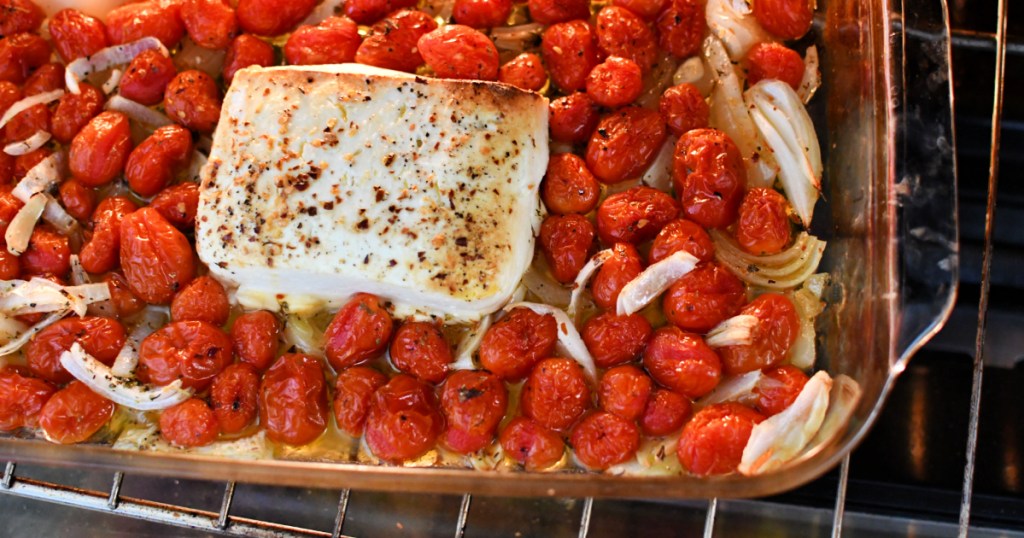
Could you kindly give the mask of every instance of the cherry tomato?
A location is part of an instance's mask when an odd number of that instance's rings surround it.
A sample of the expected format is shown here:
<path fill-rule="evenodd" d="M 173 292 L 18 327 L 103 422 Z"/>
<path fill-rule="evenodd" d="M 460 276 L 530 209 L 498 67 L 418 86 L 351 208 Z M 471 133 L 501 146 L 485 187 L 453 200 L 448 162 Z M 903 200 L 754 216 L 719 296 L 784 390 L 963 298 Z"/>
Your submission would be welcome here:
<path fill-rule="evenodd" d="M 452 15 L 456 23 L 476 28 L 488 28 L 500 26 L 504 26 L 512 10 L 512 0 L 455 0 Z"/>
<path fill-rule="evenodd" d="M 14 197 L 11 191 L 14 185 L 4 185 L 0 187 L 0 233 L 5 233 L 10 222 L 24 205 L 18 198 Z"/>
<path fill-rule="evenodd" d="M 162 2 L 158 0 L 152 0 L 123 5 L 109 12 L 106 17 L 107 31 L 112 44 L 121 44 L 131 42 L 146 37 L 156 37 L 168 49 L 175 48 L 186 32 L 180 14 L 180 4 Z"/>
<path fill-rule="evenodd" d="M 324 337 L 327 358 L 334 370 L 339 371 L 347 367 L 364 363 L 381 354 L 387 347 L 392 333 L 393 323 L 391 316 L 385 311 L 377 297 L 369 294 L 358 294 L 338 311 L 326 329 Z"/>
<path fill-rule="evenodd" d="M 347 0 L 344 4 L 345 15 L 356 21 L 357 23 L 367 25 L 375 23 L 389 13 L 401 8 L 408 8 L 413 7 L 417 4 L 417 0 Z"/>
<path fill-rule="evenodd" d="M 78 58 L 91 56 L 110 44 L 107 38 L 107 28 L 103 25 L 103 21 L 74 9 L 61 9 L 49 21 L 50 39 L 62 60 L 69 63 Z"/>
<path fill-rule="evenodd" d="M 80 260 L 84 269 L 91 273 L 101 273 L 109 271 L 115 268 L 119 262 L 121 235 L 121 224 L 125 216 L 137 210 L 137 205 L 128 198 L 121 196 L 112 196 L 101 201 L 93 215 L 93 235 L 80 251 Z"/>
<path fill-rule="evenodd" d="M 167 87 L 177 74 L 177 69 L 171 58 L 156 50 L 149 50 L 139 53 L 129 64 L 125 73 L 119 82 L 119 91 L 122 96 L 148 106 L 158 105 L 163 100 Z"/>
<path fill-rule="evenodd" d="M 171 305 L 171 319 L 175 321 L 193 320 L 206 322 L 216 326 L 221 326 L 225 324 L 230 312 L 230 305 L 226 291 L 221 284 L 210 276 L 200 276 L 192 281 L 174 296 Z"/>
<path fill-rule="evenodd" d="M 96 116 L 102 111 L 105 100 L 104 94 L 97 88 L 87 83 L 80 83 L 80 94 L 75 94 L 68 92 L 62 96 L 52 116 L 51 122 L 53 138 L 62 144 L 69 144 L 80 131 Z"/>
<path fill-rule="evenodd" d="M 50 441 L 62 444 L 72 444 L 86 441 L 98 431 L 111 419 L 116 408 L 114 403 L 93 391 L 80 381 L 75 380 L 66 387 L 56 392 L 46 403 L 39 414 L 38 421 L 46 436 Z"/>
<path fill-rule="evenodd" d="M 695 399 L 707 394 L 717 386 L 721 377 L 721 359 L 704 341 L 699 335 L 685 332 L 673 326 L 667 326 L 656 330 L 644 353 L 643 363 L 652 378 L 660 384 L 689 398 Z"/>
<path fill-rule="evenodd" d="M 599 63 L 596 35 L 591 25 L 584 20 L 573 20 L 550 25 L 542 34 L 542 56 L 549 69 L 552 81 L 563 93 L 570 93 L 585 88 L 587 77 L 592 69 Z"/>
<path fill-rule="evenodd" d="M 526 417 L 516 417 L 501 432 L 499 437 L 501 446 L 506 454 L 530 471 L 546 469 L 559 462 L 564 455 L 565 445 L 560 436 Z"/>
<path fill-rule="evenodd" d="M 289 37 L 284 47 L 284 57 L 290 65 L 314 65 L 350 62 L 354 60 L 361 41 L 356 23 L 347 17 L 330 17 L 316 25 L 304 25 L 295 30 Z"/>
<path fill-rule="evenodd" d="M 699 53 L 707 28 L 704 2 L 700 0 L 669 0 L 668 7 L 658 17 L 656 24 L 660 46 L 678 58 L 688 58 Z"/>
<path fill-rule="evenodd" d="M 633 361 L 638 358 L 653 333 L 652 325 L 642 315 L 634 314 L 620 316 L 611 311 L 590 318 L 584 325 L 581 336 L 598 367 L 607 368 Z"/>
<path fill-rule="evenodd" d="M 229 365 L 213 379 L 210 391 L 211 407 L 218 424 L 220 432 L 231 434 L 240 432 L 252 423 L 256 416 L 258 399 L 260 375 L 254 367 L 250 364 L 244 362 Z"/>
<path fill-rule="evenodd" d="M 372 398 L 365 425 L 365 439 L 373 454 L 382 460 L 394 463 L 418 458 L 433 448 L 444 426 L 444 419 L 438 411 L 434 393 L 428 385 L 408 375 L 400 375 L 393 378 L 376 392 Z"/>
<path fill-rule="evenodd" d="M 8 81 L 20 84 L 27 79 L 32 70 L 47 63 L 50 59 L 50 46 L 45 40 L 37 35 L 29 33 L 18 33 L 9 35 L 0 40 L 0 81 Z"/>
<path fill-rule="evenodd" d="M 734 403 L 713 404 L 702 409 L 684 426 L 677 449 L 677 456 L 683 467 L 695 475 L 702 476 L 725 474 L 735 471 L 741 460 L 743 452 L 754 426 L 762 421 L 764 417 L 752 409 L 741 404 Z"/>
<path fill-rule="evenodd" d="M 59 188 L 59 196 L 61 203 L 70 215 L 76 219 L 81 220 L 86 220 L 92 215 L 96 205 L 96 194 L 94 190 L 84 186 L 79 182 L 71 178 L 62 183 Z"/>
<path fill-rule="evenodd" d="M 532 419 L 544 427 L 557 431 L 567 430 L 591 405 L 591 395 L 583 370 L 575 360 L 563 358 L 548 358 L 537 363 L 527 378 L 522 390 L 520 404 L 523 415 Z"/>
<path fill-rule="evenodd" d="M 710 261 L 714 256 L 714 245 L 708 233 L 696 223 L 685 219 L 677 219 L 665 225 L 655 238 L 652 244 L 648 259 L 649 264 L 656 263 L 679 251 L 686 251 L 701 261 Z"/>
<path fill-rule="evenodd" d="M 121 266 L 132 292 L 149 304 L 166 304 L 172 299 L 173 295 L 195 277 L 195 267 L 192 248 L 185 236 L 175 228 L 153 208 L 143 208 L 123 217 L 121 224 L 120 247 Z"/>
<path fill-rule="evenodd" d="M 576 457 L 587 468 L 595 470 L 605 470 L 613 465 L 625 462 L 634 457 L 639 445 L 640 431 L 634 423 L 609 412 L 599 411 L 585 416 L 573 429 L 570 442 L 575 451 Z"/>
<path fill-rule="evenodd" d="M 586 161 L 589 168 L 600 181 L 607 184 L 617 183 L 640 176 L 651 163 L 667 136 L 666 127 L 658 112 L 637 107 L 625 107 L 603 117 L 591 135 L 586 152 Z"/>
<path fill-rule="evenodd" d="M 174 179 L 175 175 L 188 165 L 192 157 L 192 142 L 191 133 L 183 127 L 171 124 L 157 129 L 131 152 L 125 166 L 125 178 L 132 189 L 141 196 L 150 197 L 158 193 Z"/>
<path fill-rule="evenodd" d="M 186 182 L 167 187 L 154 197 L 149 206 L 156 210 L 170 223 L 180 229 L 192 229 L 195 224 L 196 214 L 198 209 L 199 193 L 198 185 L 191 182 Z"/>
<path fill-rule="evenodd" d="M 243 34 L 233 39 L 228 47 L 223 66 L 223 77 L 226 85 L 230 85 L 236 72 L 241 69 L 251 66 L 259 66 L 263 67 L 270 66 L 275 64 L 274 50 L 272 45 L 250 34 Z"/>
<path fill-rule="evenodd" d="M 515 86 L 527 91 L 539 91 L 545 86 L 548 78 L 540 57 L 533 53 L 525 52 L 520 54 L 499 68 L 498 81 Z"/>
<path fill-rule="evenodd" d="M 21 99 L 22 99 L 23 95 L 22 91 L 18 84 L 8 81 L 0 81 L 0 114 L 6 113 L 10 106 Z"/>
<path fill-rule="evenodd" d="M 696 129 L 685 133 L 679 140 L 676 146 L 673 164 L 673 180 L 676 193 L 688 218 L 707 228 L 723 228 L 735 221 L 746 186 L 746 172 L 741 154 L 735 144 L 725 133 L 712 129 Z"/>
<path fill-rule="evenodd" d="M 809 378 L 803 371 L 791 365 L 784 365 L 778 367 L 765 370 L 761 379 L 753 391 L 758 396 L 754 408 L 767 417 L 780 413 L 792 404 L 800 393 Z"/>
<path fill-rule="evenodd" d="M 13 168 L 13 177 L 17 182 L 22 179 L 38 164 L 50 156 L 54 151 L 45 146 L 20 156 L 18 156 L 14 159 Z"/>
<path fill-rule="evenodd" d="M 653 383 L 650 377 L 637 367 L 630 365 L 623 365 L 609 369 L 601 378 L 599 389 L 599 397 L 600 407 L 604 410 L 631 421 L 636 420 L 643 412 L 653 389 Z"/>
<path fill-rule="evenodd" d="M 38 68 L 28 77 L 23 88 L 23 92 L 25 96 L 30 96 L 65 88 L 65 80 L 64 65 L 52 62 L 43 65 Z"/>
<path fill-rule="evenodd" d="M 615 243 L 612 247 L 612 256 L 603 264 L 594 277 L 591 286 L 593 298 L 598 307 L 607 310 L 615 310 L 617 299 L 623 287 L 639 275 L 643 269 L 641 258 L 635 247 L 628 243 Z"/>
<path fill-rule="evenodd" d="M 338 374 L 335 385 L 335 393 L 333 405 L 334 415 L 339 428 L 354 436 L 362 436 L 366 418 L 374 393 L 388 382 L 387 376 L 372 368 L 360 366 L 355 366 L 343 370 Z"/>
<path fill-rule="evenodd" d="M 652 392 L 638 421 L 643 433 L 650 436 L 665 436 L 680 429 L 691 412 L 692 405 L 686 397 L 670 390 L 656 388 Z"/>
<path fill-rule="evenodd" d="M 703 96 L 693 84 L 685 83 L 668 88 L 663 94 L 659 103 L 659 110 L 670 131 L 678 137 L 693 129 L 708 128 L 710 111 L 709 107 Z"/>
<path fill-rule="evenodd" d="M 44 405 L 56 391 L 54 387 L 41 379 L 33 378 L 9 367 L 0 370 L 0 431 L 9 432 L 24 427 L 35 427 L 38 423 L 38 416 Z"/>
<path fill-rule="evenodd" d="M 624 8 L 641 17 L 648 20 L 654 19 L 663 9 L 667 0 L 613 0 L 612 5 Z"/>
<path fill-rule="evenodd" d="M 427 322 L 419 322 L 411 321 L 405 323 L 396 331 L 390 347 L 390 358 L 397 369 L 431 383 L 439 383 L 444 380 L 448 372 L 448 366 L 452 361 L 452 352 L 440 329 L 434 324 Z"/>
<path fill-rule="evenodd" d="M 204 401 L 195 397 L 162 411 L 159 419 L 160 435 L 171 444 L 180 447 L 198 447 L 207 445 L 216 440 L 219 430 L 218 418 Z"/>
<path fill-rule="evenodd" d="M 138 367 L 136 371 L 137 377 L 144 382 L 159 385 L 166 385 L 180 378 L 184 386 L 201 390 L 207 387 L 215 376 L 232 362 L 232 343 L 228 335 L 218 328 L 208 323 L 200 321 L 175 321 L 165 326 L 144 339 L 140 346 Z"/>
<path fill-rule="evenodd" d="M 10 185 L 14 180 L 14 172 L 15 170 L 16 158 L 0 151 L 0 185 Z"/>
<path fill-rule="evenodd" d="M 499 55 L 494 43 L 485 35 L 467 26 L 459 25 L 449 25 L 424 34 L 418 41 L 417 47 L 428 66 L 432 68 L 436 76 L 443 78 L 469 79 L 493 81 L 497 80 L 499 67 Z"/>
<path fill-rule="evenodd" d="M 318 0 L 239 0 L 236 9 L 236 14 L 239 25 L 245 32 L 261 36 L 276 36 L 284 34 L 293 29 L 311 13 L 318 3 Z M 351 2 L 345 2 L 347 7 Z"/>
<path fill-rule="evenodd" d="M 40 131 L 49 131 L 51 123 L 51 113 L 48 107 L 42 104 L 38 104 L 27 109 L 14 116 L 7 124 L 3 130 L 5 135 L 5 142 L 10 143 L 19 142 L 28 138 Z"/>
<path fill-rule="evenodd" d="M 640 243 L 653 238 L 670 222 L 677 218 L 680 211 L 679 204 L 669 195 L 652 187 L 638 186 L 625 191 L 608 196 L 599 206 L 596 219 L 598 235 L 605 244 L 611 244 L 617 242 Z"/>
<path fill-rule="evenodd" d="M 479 352 L 480 363 L 488 370 L 507 380 L 519 380 L 526 376 L 537 362 L 553 353 L 558 336 L 556 320 L 552 316 L 538 314 L 526 308 L 515 308 L 491 326 L 485 333 L 481 341 Z"/>
<path fill-rule="evenodd" d="M 186 0 L 180 5 L 181 17 L 187 33 L 195 43 L 202 47 L 213 49 L 225 49 L 238 32 L 238 26 L 234 9 L 219 0 Z"/>
<path fill-rule="evenodd" d="M 727 270 L 713 261 L 700 265 L 692 271 L 678 280 L 669 289 L 664 298 L 663 311 L 667 319 L 676 326 L 684 330 L 702 333 L 709 331 L 721 322 L 737 313 L 746 301 L 746 289 L 744 283 Z"/>
<path fill-rule="evenodd" d="M 809 0 L 759 0 L 754 7 L 754 15 L 763 28 L 780 39 L 789 41 L 798 39 L 808 32 L 813 21 L 813 3 Z"/>
<path fill-rule="evenodd" d="M 592 70 L 588 76 L 586 84 L 586 91 L 597 104 L 610 108 L 617 108 L 631 103 L 639 97 L 643 90 L 642 72 L 639 66 L 631 60 L 626 59 L 615 56 L 611 56 Z"/>
<path fill-rule="evenodd" d="M 273 313 L 266 311 L 255 311 L 245 313 L 236 318 L 230 332 L 236 354 L 242 362 L 247 363 L 262 371 L 268 367 L 273 361 L 279 348 L 279 338 L 281 330 L 281 324 Z"/>
<path fill-rule="evenodd" d="M 547 25 L 578 19 L 590 19 L 589 1 L 585 0 L 529 0 L 527 4 L 531 18 L 535 22 Z"/>
<path fill-rule="evenodd" d="M 490 444 L 506 410 L 508 397 L 506 388 L 500 378 L 488 372 L 480 371 L 460 370 L 451 374 L 445 382 L 440 397 L 440 407 L 446 421 L 446 426 L 442 438 L 445 445 L 456 452 L 467 454 L 478 451 Z"/>
<path fill-rule="evenodd" d="M 328 395 L 321 362 L 310 356 L 302 354 L 286 354 L 279 358 L 264 375 L 260 386 L 258 406 L 261 424 L 265 429 L 270 440 L 291 445 L 303 445 L 313 441 L 326 430 L 328 417 Z"/>
<path fill-rule="evenodd" d="M 129 317 L 139 312 L 146 306 L 144 302 L 134 295 L 129 288 L 127 282 L 121 274 L 117 273 L 108 273 L 102 280 L 107 283 L 111 293 L 111 301 L 118 317 L 122 319 Z"/>
<path fill-rule="evenodd" d="M 20 273 L 20 265 L 19 258 L 11 253 L 5 248 L 0 248 L 0 280 L 10 280 L 17 279 Z"/>
<path fill-rule="evenodd" d="M 542 197 L 547 208 L 550 212 L 561 215 L 576 213 L 583 214 L 590 212 L 597 204 L 600 193 L 600 187 L 596 179 L 587 167 L 585 161 L 577 155 L 570 153 L 559 153 L 551 156 L 549 160 L 547 170 L 542 187 Z"/>
<path fill-rule="evenodd" d="M 751 331 L 751 344 L 726 346 L 719 349 L 725 371 L 731 375 L 744 373 L 777 365 L 783 362 L 799 331 L 799 320 L 793 303 L 783 295 L 768 293 L 759 296 L 741 310 L 740 315 L 751 315 L 758 318 L 758 323 Z"/>
<path fill-rule="evenodd" d="M 588 219 L 580 215 L 550 215 L 542 223 L 538 239 L 541 248 L 556 280 L 563 283 L 573 282 L 580 270 L 587 263 L 588 253 L 593 242 L 594 234 L 594 228 Z"/>
<path fill-rule="evenodd" d="M 744 250 L 755 255 L 767 255 L 779 253 L 788 245 L 791 238 L 791 226 L 787 213 L 788 203 L 783 195 L 773 189 L 757 188 L 748 190 L 740 206 L 736 230 L 737 241 Z"/>
<path fill-rule="evenodd" d="M 747 82 L 751 86 L 764 79 L 776 79 L 787 83 L 795 90 L 799 89 L 804 75 L 804 61 L 797 52 L 781 44 L 770 43 L 760 43 L 752 47 L 747 54 L 748 70 Z"/>
<path fill-rule="evenodd" d="M 630 11 L 621 7 L 613 6 L 605 6 L 598 14 L 596 20 L 597 43 L 600 50 L 607 56 L 617 56 L 631 60 L 645 73 L 654 66 L 657 55 L 657 44 L 654 34 L 641 18 Z"/>
<path fill-rule="evenodd" d="M 599 116 L 596 105 L 586 93 L 577 92 L 552 100 L 549 105 L 549 115 L 550 133 L 552 140 L 565 143 L 581 143 L 589 139 L 593 130 L 598 126 Z"/>
<path fill-rule="evenodd" d="M 416 45 L 421 37 L 437 28 L 437 22 L 425 13 L 417 10 L 403 9 L 388 16 L 375 24 L 356 52 L 355 61 L 363 64 L 408 72 L 414 72 L 425 62 Z"/>
<path fill-rule="evenodd" d="M 220 115 L 221 101 L 220 92 L 215 81 L 208 74 L 195 70 L 189 70 L 176 75 L 167 86 L 164 95 L 164 105 L 166 113 L 171 119 L 192 130 L 202 133 L 212 133 Z"/>
<path fill-rule="evenodd" d="M 68 238 L 44 226 L 37 225 L 30 238 L 27 250 L 21 254 L 20 262 L 24 277 L 47 275 L 65 276 L 70 269 L 70 259 L 71 251 Z"/>
<path fill-rule="evenodd" d="M 73 138 L 69 156 L 69 166 L 74 177 L 85 186 L 94 187 L 105 185 L 122 173 L 132 147 L 131 134 L 128 118 L 119 112 L 107 111 L 96 116 Z"/>
<path fill-rule="evenodd" d="M 1 0 L 0 5 L 0 35 L 9 35 L 24 32 L 35 32 L 40 26 L 45 17 L 42 9 L 31 0 Z"/>

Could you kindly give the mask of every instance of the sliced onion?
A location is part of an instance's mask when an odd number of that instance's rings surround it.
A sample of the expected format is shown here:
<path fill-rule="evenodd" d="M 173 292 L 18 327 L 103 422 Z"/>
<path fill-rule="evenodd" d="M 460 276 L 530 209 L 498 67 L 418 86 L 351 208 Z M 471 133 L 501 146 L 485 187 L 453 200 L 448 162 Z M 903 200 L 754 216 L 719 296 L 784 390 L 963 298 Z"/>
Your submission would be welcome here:
<path fill-rule="evenodd" d="M 287 315 L 285 322 L 285 329 L 283 335 L 285 343 L 290 347 L 294 346 L 302 352 L 311 355 L 318 357 L 324 357 L 324 334 L 314 326 L 311 319 L 307 317 L 295 315 Z"/>
<path fill-rule="evenodd" d="M 801 369 L 807 369 L 813 366 L 816 358 L 816 352 L 815 341 L 816 337 L 815 324 L 816 317 L 823 311 L 824 305 L 814 293 L 806 287 L 791 293 L 791 299 L 795 307 L 800 327 L 795 340 L 788 353 L 788 360 L 791 365 Z"/>
<path fill-rule="evenodd" d="M 108 300 L 111 298 L 109 287 L 106 283 L 87 284 L 75 286 L 64 286 L 43 278 L 35 277 L 28 281 L 3 281 L 0 287 L 4 294 L 0 298 L 0 312 L 10 315 L 19 315 L 70 310 L 81 316 L 85 314 L 87 304 Z"/>
<path fill-rule="evenodd" d="M 709 347 L 721 347 L 741 345 L 749 345 L 752 341 L 753 330 L 759 325 L 759 318 L 753 315 L 741 314 L 725 320 L 720 323 L 709 332 L 706 337 L 706 342 Z"/>
<path fill-rule="evenodd" d="M 127 337 L 124 345 L 118 354 L 111 368 L 111 373 L 115 376 L 122 378 L 132 377 L 139 360 L 138 354 L 142 341 L 151 334 L 166 324 L 168 318 L 166 309 L 149 306 L 143 311 L 134 328 Z"/>
<path fill-rule="evenodd" d="M 172 120 L 163 114 L 142 104 L 123 97 L 119 95 L 114 95 L 109 99 L 105 105 L 105 109 L 119 112 L 124 114 L 130 119 L 144 125 L 156 128 L 172 124 Z"/>
<path fill-rule="evenodd" d="M 0 357 L 10 354 L 18 350 L 26 344 L 35 335 L 50 325 L 61 319 L 70 312 L 66 309 L 51 313 L 42 320 L 22 332 L 15 337 L 4 344 L 0 349 Z"/>
<path fill-rule="evenodd" d="M 14 256 L 20 256 L 27 248 L 34 229 L 46 206 L 46 196 L 40 192 L 30 198 L 15 215 L 10 222 L 5 232 L 5 238 L 7 251 Z"/>
<path fill-rule="evenodd" d="M 673 84 L 674 75 L 680 62 L 675 57 L 668 53 L 664 53 L 657 61 L 652 69 L 644 78 L 644 90 L 638 98 L 636 103 L 643 107 L 656 110 L 658 109 L 661 97 L 665 90 Z"/>
<path fill-rule="evenodd" d="M 104 48 L 90 56 L 78 58 L 67 65 L 65 72 L 65 82 L 69 91 L 75 94 L 80 94 L 79 82 L 92 74 L 120 65 L 127 64 L 143 51 L 157 49 L 165 56 L 169 56 L 169 53 L 162 43 L 155 37 L 145 37 L 136 41 Z"/>
<path fill-rule="evenodd" d="M 753 46 L 759 43 L 770 40 L 768 33 L 761 27 L 746 0 L 707 0 L 705 12 L 706 20 L 709 30 L 722 41 L 728 52 L 731 59 L 735 61 L 742 60 Z"/>
<path fill-rule="evenodd" d="M 819 68 L 819 58 L 816 46 L 812 45 L 806 50 L 804 59 L 805 71 L 802 80 L 796 92 L 803 103 L 809 103 L 820 86 L 822 81 L 821 74 Z"/>
<path fill-rule="evenodd" d="M 567 305 L 570 301 L 570 291 L 552 278 L 547 270 L 546 262 L 542 255 L 537 255 L 531 265 L 523 276 L 522 283 L 527 289 L 545 303 L 561 307 Z"/>
<path fill-rule="evenodd" d="M 705 98 L 711 95 L 715 82 L 711 69 L 706 66 L 703 58 L 698 55 L 690 58 L 680 64 L 673 77 L 673 83 L 677 85 L 689 83 L 695 86 Z"/>
<path fill-rule="evenodd" d="M 307 18 L 301 22 L 302 25 L 316 25 L 328 18 L 333 16 L 337 16 L 343 14 L 342 9 L 345 0 L 325 0 L 316 6 Z"/>
<path fill-rule="evenodd" d="M 569 316 L 574 322 L 578 322 L 578 318 L 580 306 L 580 299 L 590 280 L 597 271 L 606 261 L 612 257 L 613 253 L 613 249 L 605 249 L 595 254 L 581 269 L 574 282 L 567 310 Z"/>
<path fill-rule="evenodd" d="M 18 142 L 14 142 L 6 145 L 3 150 L 6 154 L 13 156 L 21 156 L 36 150 L 42 147 L 51 139 L 52 135 L 48 132 L 40 130 L 27 139 Z"/>
<path fill-rule="evenodd" d="M 121 79 L 124 73 L 119 69 L 113 69 L 110 74 L 107 80 L 103 83 L 102 88 L 103 93 L 108 95 L 118 88 Z"/>
<path fill-rule="evenodd" d="M 143 411 L 162 410 L 186 401 L 192 396 L 192 390 L 184 389 L 180 379 L 161 387 L 148 387 L 134 380 L 126 380 L 113 375 L 109 368 L 85 352 L 79 343 L 75 342 L 68 351 L 63 352 L 60 357 L 60 363 L 71 375 L 86 385 L 95 392 L 116 403 L 132 409 Z"/>
<path fill-rule="evenodd" d="M 673 166 L 675 147 L 678 140 L 675 136 L 669 136 L 663 144 L 654 160 L 645 172 L 642 178 L 642 183 L 648 186 L 659 190 L 663 192 L 671 192 L 673 184 L 672 183 Z"/>
<path fill-rule="evenodd" d="M 759 82 L 746 91 L 745 98 L 752 118 L 764 140 L 773 152 L 780 169 L 779 176 L 788 199 L 805 226 L 809 226 L 812 219 L 814 206 L 818 198 L 821 185 L 822 165 L 819 143 L 813 124 L 800 98 L 786 82 L 767 79 Z"/>
<path fill-rule="evenodd" d="M 821 427 L 829 404 L 829 393 L 833 383 L 827 372 L 819 371 L 809 379 L 795 400 L 783 411 L 765 420 L 754 427 L 744 450 L 738 471 L 745 475 L 755 475 L 778 469 L 797 455 L 805 448 Z"/>
<path fill-rule="evenodd" d="M 59 231 L 66 236 L 70 236 L 78 231 L 78 222 L 66 210 L 58 201 L 48 194 L 43 194 L 46 199 L 46 204 L 42 216 L 43 219 L 52 225 Z"/>
<path fill-rule="evenodd" d="M 11 316 L 0 314 L 0 343 L 5 344 L 15 339 L 20 335 L 27 332 L 28 327 L 23 323 Z M 4 356 L 10 353 L 1 353 L 0 360 Z"/>
<path fill-rule="evenodd" d="M 38 193 L 45 192 L 60 182 L 62 174 L 66 167 L 66 157 L 64 152 L 56 152 L 41 161 L 28 171 L 24 178 L 19 182 L 11 192 L 13 196 L 23 202 L 27 202 L 29 198 Z"/>
<path fill-rule="evenodd" d="M 207 74 L 216 79 L 221 75 L 226 54 L 226 49 L 208 49 L 197 44 L 190 37 L 185 37 L 181 42 L 179 50 L 172 58 L 179 72 L 190 70 L 198 70 Z"/>
<path fill-rule="evenodd" d="M 815 436 L 807 447 L 815 447 L 830 440 L 845 426 L 855 410 L 861 396 L 862 391 L 858 383 L 850 377 L 840 374 L 833 379 L 833 386 L 829 396 L 829 404 L 822 424 Z"/>
<path fill-rule="evenodd" d="M 656 263 L 649 266 L 639 275 L 624 286 L 618 296 L 616 306 L 617 315 L 629 315 L 641 310 L 654 300 L 679 279 L 694 269 L 700 260 L 684 250 L 680 250 Z"/>
<path fill-rule="evenodd" d="M 737 376 L 729 378 L 721 383 L 710 393 L 695 402 L 695 406 L 700 408 L 719 403 L 748 400 L 753 398 L 753 392 L 763 378 L 763 374 L 761 370 L 756 370 Z"/>
<path fill-rule="evenodd" d="M 544 25 L 539 23 L 528 23 L 521 25 L 495 28 L 491 31 L 491 35 L 496 47 L 500 50 L 507 50 L 515 52 L 521 52 L 533 46 L 539 42 L 540 36 L 544 29 Z"/>
<path fill-rule="evenodd" d="M 482 341 L 484 335 L 490 327 L 492 323 L 492 316 L 489 315 L 484 317 L 467 332 L 460 341 L 455 354 L 455 361 L 449 365 L 452 370 L 472 370 L 477 368 L 473 359 Z"/>
<path fill-rule="evenodd" d="M 77 286 L 91 283 L 91 281 L 81 264 L 79 256 L 75 254 L 70 255 L 71 279 L 71 283 Z"/>
<path fill-rule="evenodd" d="M 715 254 L 716 258 L 738 277 L 749 284 L 775 290 L 782 290 L 795 287 L 806 281 L 817 270 L 827 243 L 803 232 L 791 247 L 781 253 L 767 256 L 754 256 L 742 250 L 732 237 L 726 233 L 718 230 L 711 230 L 710 234 L 716 247 Z"/>
<path fill-rule="evenodd" d="M 40 104 L 48 104 L 59 99 L 64 95 L 64 90 L 59 89 L 41 93 L 26 97 L 12 104 L 0 118 L 0 128 L 3 128 L 9 121 L 22 112 L 30 108 Z"/>
<path fill-rule="evenodd" d="M 509 311 L 515 308 L 527 308 L 541 315 L 552 315 L 555 319 L 558 326 L 558 349 L 564 355 L 577 361 L 582 367 L 589 381 L 594 385 L 597 381 L 597 373 L 595 364 L 591 355 L 572 321 L 564 311 L 550 305 L 525 302 L 505 306 L 504 310 Z"/>

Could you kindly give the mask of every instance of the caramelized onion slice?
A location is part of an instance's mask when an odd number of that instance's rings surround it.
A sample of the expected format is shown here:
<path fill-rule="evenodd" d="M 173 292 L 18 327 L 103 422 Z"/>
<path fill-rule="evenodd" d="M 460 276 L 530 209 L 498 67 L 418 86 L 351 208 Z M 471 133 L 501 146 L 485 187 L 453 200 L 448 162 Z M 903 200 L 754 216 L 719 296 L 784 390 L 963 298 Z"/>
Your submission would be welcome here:
<path fill-rule="evenodd" d="M 116 403 L 132 409 L 143 411 L 160 410 L 168 408 L 183 402 L 192 396 L 191 390 L 182 388 L 181 379 L 162 387 L 150 387 L 133 380 L 128 380 L 115 376 L 109 368 L 85 352 L 79 343 L 75 342 L 69 350 L 62 353 L 60 363 L 70 374 L 94 391 Z"/>
<path fill-rule="evenodd" d="M 89 56 L 79 58 L 68 64 L 65 73 L 65 82 L 69 91 L 74 94 L 80 94 L 80 82 L 92 74 L 120 65 L 127 64 L 143 51 L 155 49 L 165 56 L 169 56 L 169 52 L 156 37 L 145 37 L 144 38 L 124 44 L 107 47 Z"/>

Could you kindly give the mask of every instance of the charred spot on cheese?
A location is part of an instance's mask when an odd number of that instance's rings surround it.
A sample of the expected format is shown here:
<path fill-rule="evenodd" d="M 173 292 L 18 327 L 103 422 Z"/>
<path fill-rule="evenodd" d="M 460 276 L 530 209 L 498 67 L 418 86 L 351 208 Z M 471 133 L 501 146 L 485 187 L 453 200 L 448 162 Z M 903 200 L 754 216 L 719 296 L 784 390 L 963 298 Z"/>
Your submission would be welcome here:
<path fill-rule="evenodd" d="M 411 75 L 351 64 L 330 66 L 250 68 L 238 72 L 225 99 L 207 167 L 202 172 L 197 238 L 198 255 L 218 278 L 239 288 L 235 296 L 244 307 L 278 309 L 283 296 L 293 311 L 335 306 L 356 292 L 374 293 L 393 303 L 396 316 L 437 316 L 452 321 L 473 321 L 501 307 L 512 294 L 532 259 L 534 235 L 541 214 L 538 191 L 547 163 L 547 102 L 543 97 L 500 84 L 436 79 L 419 79 Z"/>

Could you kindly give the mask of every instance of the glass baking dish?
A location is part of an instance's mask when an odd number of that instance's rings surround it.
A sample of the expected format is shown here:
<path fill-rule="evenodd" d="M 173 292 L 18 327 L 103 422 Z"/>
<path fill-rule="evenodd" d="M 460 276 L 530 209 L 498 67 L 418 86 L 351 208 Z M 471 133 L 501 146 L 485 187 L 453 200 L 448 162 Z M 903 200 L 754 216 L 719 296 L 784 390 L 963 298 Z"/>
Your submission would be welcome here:
<path fill-rule="evenodd" d="M 828 471 L 855 447 L 875 420 L 892 385 L 914 352 L 945 322 L 955 298 L 958 275 L 956 184 L 947 8 L 945 0 L 821 0 L 812 38 L 822 55 L 823 86 L 809 109 L 818 129 L 826 167 L 823 202 L 819 205 L 813 233 L 829 241 L 822 267 L 833 278 L 826 297 L 829 306 L 818 319 L 818 369 L 826 369 L 833 377 L 844 374 L 858 382 L 862 393 L 845 424 L 827 441 L 811 448 L 782 470 L 752 477 L 734 475 L 702 479 L 691 477 L 638 477 L 575 473 L 488 472 L 467 469 L 390 467 L 355 464 L 272 460 L 252 462 L 183 454 L 123 452 L 97 445 L 63 446 L 32 439 L 0 437 L 0 458 L 57 465 L 96 467 L 128 472 L 297 486 L 524 496 L 605 497 L 737 497 L 769 495 L 801 485 Z"/>

